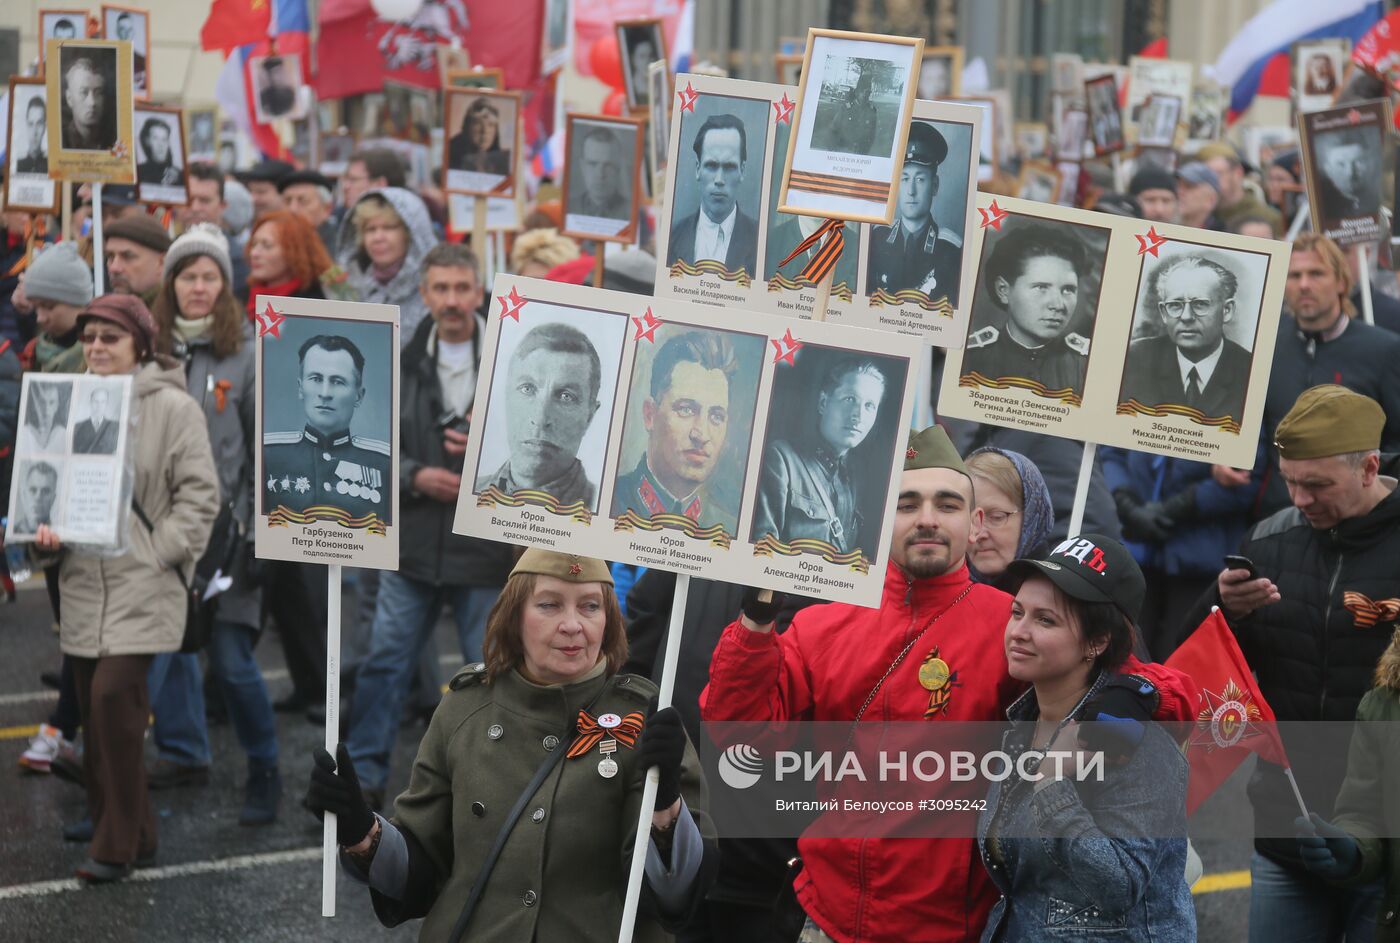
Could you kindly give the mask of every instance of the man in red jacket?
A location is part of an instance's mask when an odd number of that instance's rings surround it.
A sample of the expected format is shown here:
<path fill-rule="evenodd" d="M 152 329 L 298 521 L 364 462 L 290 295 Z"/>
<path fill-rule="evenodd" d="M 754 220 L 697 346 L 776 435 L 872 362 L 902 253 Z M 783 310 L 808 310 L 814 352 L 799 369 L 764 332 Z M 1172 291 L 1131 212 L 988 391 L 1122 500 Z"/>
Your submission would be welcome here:
<path fill-rule="evenodd" d="M 971 479 L 945 432 L 935 425 L 912 438 L 902 476 L 883 600 L 877 610 L 841 604 L 815 605 L 799 613 L 783 635 L 773 633 L 773 615 L 780 599 L 760 603 L 756 591 L 745 596 L 743 615 L 726 629 L 712 656 L 709 684 L 700 699 L 704 721 L 925 722 L 998 720 L 1024 686 L 1008 676 L 1002 640 L 1013 597 L 971 579 L 964 559 L 976 514 Z M 977 941 L 996 896 L 971 837 L 916 839 L 803 837 L 797 845 L 804 865 L 794 889 L 810 920 L 802 940 L 849 942 Z M 1135 682 L 1126 690 L 1149 701 L 1157 719 L 1186 720 L 1193 714 L 1197 695 L 1181 673 L 1129 660 Z M 920 673 L 922 664 L 939 658 L 948 671 Z"/>

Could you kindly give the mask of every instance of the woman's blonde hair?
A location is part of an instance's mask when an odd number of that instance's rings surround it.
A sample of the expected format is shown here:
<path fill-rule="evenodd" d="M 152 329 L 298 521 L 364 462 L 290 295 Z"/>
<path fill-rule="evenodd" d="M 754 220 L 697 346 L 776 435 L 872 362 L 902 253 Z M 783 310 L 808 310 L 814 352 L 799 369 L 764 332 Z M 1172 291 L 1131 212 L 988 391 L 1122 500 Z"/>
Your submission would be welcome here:
<path fill-rule="evenodd" d="M 511 254 L 511 269 L 517 274 L 528 264 L 533 262 L 551 269 L 559 265 L 576 260 L 581 255 L 578 246 L 570 237 L 561 235 L 557 229 L 546 228 L 532 230 L 521 234 L 515 241 Z"/>
<path fill-rule="evenodd" d="M 1021 477 L 1014 463 L 1004 455 L 990 451 L 983 451 L 970 456 L 965 463 L 970 476 L 983 479 L 1009 497 L 1015 504 L 1018 511 L 1024 509 L 1024 489 Z M 976 489 L 974 480 L 974 496 Z"/>
<path fill-rule="evenodd" d="M 521 635 L 521 621 L 524 608 L 532 596 L 536 586 L 536 573 L 518 573 L 509 578 L 488 615 L 483 644 L 483 656 L 489 682 L 524 663 L 524 647 Z M 605 626 L 600 651 L 607 662 L 607 672 L 610 676 L 620 671 L 627 658 L 628 647 L 624 621 L 613 585 L 601 583 L 605 619 Z"/>

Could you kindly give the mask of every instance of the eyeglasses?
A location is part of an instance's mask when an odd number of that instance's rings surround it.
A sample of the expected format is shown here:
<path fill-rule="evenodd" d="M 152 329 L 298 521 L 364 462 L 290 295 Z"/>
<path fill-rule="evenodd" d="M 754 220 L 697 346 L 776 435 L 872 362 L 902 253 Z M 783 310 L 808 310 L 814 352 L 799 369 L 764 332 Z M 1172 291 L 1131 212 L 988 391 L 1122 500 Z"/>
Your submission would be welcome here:
<path fill-rule="evenodd" d="M 990 529 L 1001 529 L 1008 525 L 1012 518 L 1019 514 L 1019 511 L 1007 511 L 996 509 L 983 509 L 983 517 L 984 525 Z"/>
<path fill-rule="evenodd" d="M 104 332 L 102 333 L 84 333 L 80 339 L 82 344 L 86 346 L 90 346 L 99 342 L 104 346 L 109 347 L 115 346 L 130 334 L 115 332 Z"/>
<path fill-rule="evenodd" d="M 1188 304 L 1192 318 L 1201 318 L 1208 314 L 1215 308 L 1216 304 L 1212 299 L 1190 299 L 1159 302 L 1159 312 L 1174 319 L 1180 319 L 1185 315 Z"/>

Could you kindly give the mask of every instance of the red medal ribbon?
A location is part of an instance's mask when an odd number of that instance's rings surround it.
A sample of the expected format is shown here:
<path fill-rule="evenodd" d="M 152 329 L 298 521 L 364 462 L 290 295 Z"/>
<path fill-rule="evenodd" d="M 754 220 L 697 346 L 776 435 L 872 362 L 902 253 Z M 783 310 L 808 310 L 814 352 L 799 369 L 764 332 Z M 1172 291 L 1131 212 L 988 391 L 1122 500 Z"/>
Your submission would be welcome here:
<path fill-rule="evenodd" d="M 577 721 L 578 735 L 567 754 L 567 758 L 575 758 L 589 752 L 605 737 L 612 737 L 629 748 L 633 747 L 643 728 L 644 714 L 637 710 L 626 715 L 618 726 L 610 729 L 601 727 L 595 718 L 584 709 L 580 709 Z"/>
<path fill-rule="evenodd" d="M 810 235 L 803 239 L 779 265 L 780 268 L 800 254 L 806 251 L 828 236 L 827 241 L 802 270 L 798 277 L 809 280 L 813 284 L 817 284 L 824 280 L 834 267 L 842 253 L 844 245 L 844 221 L 835 219 L 827 219 Z"/>

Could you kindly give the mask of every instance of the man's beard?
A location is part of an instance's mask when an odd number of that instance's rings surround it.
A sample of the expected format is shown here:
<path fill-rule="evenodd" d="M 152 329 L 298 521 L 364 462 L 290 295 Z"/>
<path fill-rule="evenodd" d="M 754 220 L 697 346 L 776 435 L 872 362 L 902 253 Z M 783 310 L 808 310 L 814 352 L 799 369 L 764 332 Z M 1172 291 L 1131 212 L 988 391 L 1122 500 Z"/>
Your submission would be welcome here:
<path fill-rule="evenodd" d="M 958 560 L 953 556 L 950 544 L 945 540 L 941 542 L 948 550 L 948 556 L 942 560 L 922 556 L 915 557 L 908 553 L 915 540 L 939 539 L 936 531 L 916 529 L 905 538 L 905 561 L 904 568 L 909 575 L 917 579 L 929 578 L 939 576 L 954 568 Z"/>

